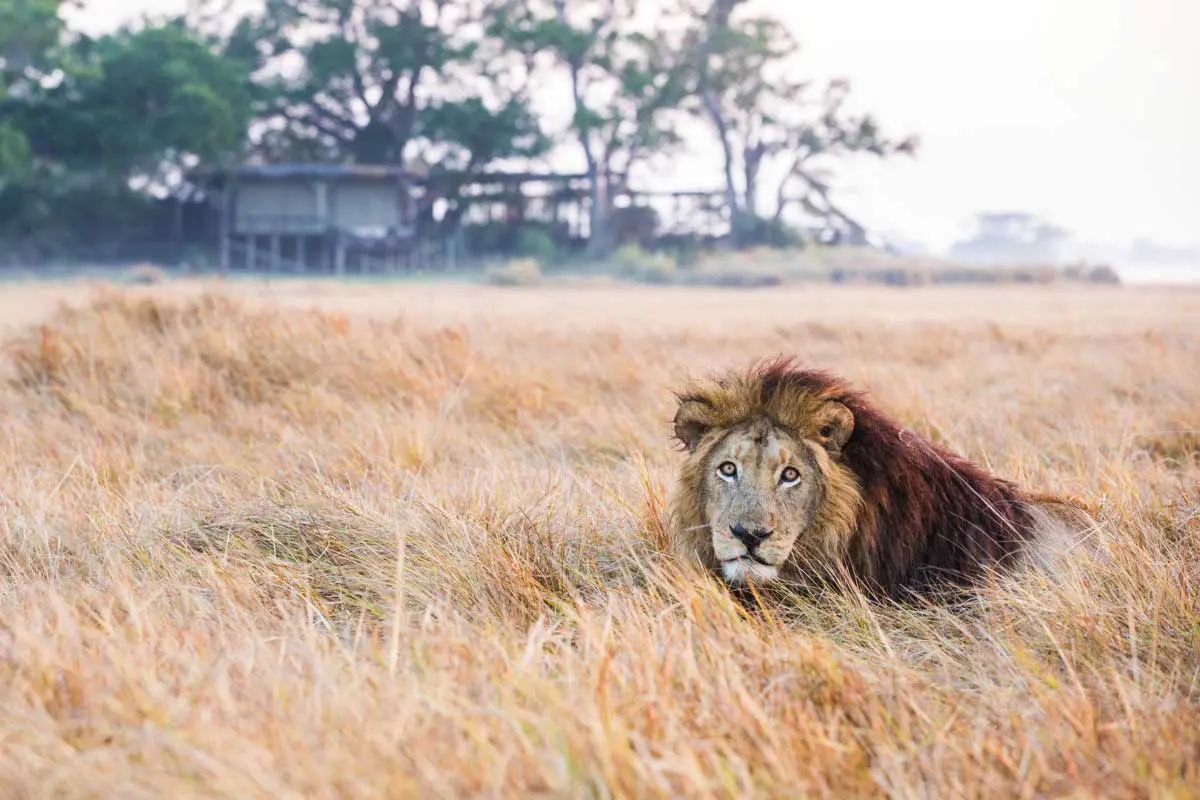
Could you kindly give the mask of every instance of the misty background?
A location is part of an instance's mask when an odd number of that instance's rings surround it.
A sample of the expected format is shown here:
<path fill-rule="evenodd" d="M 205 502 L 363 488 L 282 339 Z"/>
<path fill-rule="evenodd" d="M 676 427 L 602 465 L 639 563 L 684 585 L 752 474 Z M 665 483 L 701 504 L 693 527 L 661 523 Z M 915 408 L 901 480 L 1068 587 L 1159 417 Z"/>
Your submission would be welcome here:
<path fill-rule="evenodd" d="M 847 0 L 839 3 L 748 3 L 745 10 L 770 13 L 785 23 L 801 44 L 795 58 L 802 72 L 817 79 L 848 78 L 853 90 L 847 106 L 877 116 L 889 132 L 917 134 L 921 145 L 916 158 L 847 158 L 831 178 L 838 204 L 901 251 L 986 260 L 1086 260 L 1112 262 L 1127 280 L 1190 276 L 1200 270 L 1200 154 L 1200 54 L 1192 36 L 1200 27 L 1200 4 L 1183 0 L 1085 0 L 986 2 Z M 664 189 L 719 189 L 721 182 L 720 147 L 697 123 L 691 123 L 686 147 L 641 177 Z M 61 14 L 71 28 L 100 36 L 141 18 L 182 13 L 190 7 L 184 0 L 92 0 Z M 531 96 L 548 129 L 562 134 L 571 123 L 566 77 L 548 74 Z M 580 149 L 567 140 L 546 161 L 558 170 L 583 170 Z M 229 18 L 257 7 L 249 2 L 228 4 Z M 773 187 L 779 177 L 764 167 L 764 186 Z M 1001 228 L 1011 231 L 1006 241 L 988 239 Z"/>

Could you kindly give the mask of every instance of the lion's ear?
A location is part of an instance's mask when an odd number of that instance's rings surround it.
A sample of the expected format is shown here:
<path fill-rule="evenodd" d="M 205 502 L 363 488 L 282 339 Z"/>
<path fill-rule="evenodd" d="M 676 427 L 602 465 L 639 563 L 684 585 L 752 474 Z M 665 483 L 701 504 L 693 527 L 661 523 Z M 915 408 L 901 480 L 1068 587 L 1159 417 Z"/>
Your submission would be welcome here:
<path fill-rule="evenodd" d="M 842 449 L 852 435 L 855 425 L 855 420 L 853 414 L 848 407 L 838 401 L 829 401 L 823 405 L 817 415 L 815 429 L 817 441 L 834 457 L 840 455 Z"/>
<path fill-rule="evenodd" d="M 675 436 L 689 452 L 694 450 L 700 440 L 711 427 L 708 417 L 708 407 L 702 402 L 695 400 L 684 400 L 679 406 L 674 417 L 674 432 Z"/>

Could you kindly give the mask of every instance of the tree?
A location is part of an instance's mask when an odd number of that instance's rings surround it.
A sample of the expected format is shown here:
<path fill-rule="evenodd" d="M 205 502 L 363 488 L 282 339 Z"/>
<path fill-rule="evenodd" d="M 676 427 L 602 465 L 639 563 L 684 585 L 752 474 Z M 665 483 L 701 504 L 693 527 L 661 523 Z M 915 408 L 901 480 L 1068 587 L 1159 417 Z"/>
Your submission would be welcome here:
<path fill-rule="evenodd" d="M 745 0 L 714 0 L 704 6 L 685 6 L 693 20 L 686 40 L 688 51 L 694 54 L 696 82 L 694 114 L 709 124 L 722 150 L 724 179 L 733 245 L 746 242 L 761 223 L 760 180 L 766 162 L 783 159 L 787 161 L 783 179 L 776 193 L 776 208 L 770 219 L 778 225 L 789 202 L 787 189 L 799 182 L 804 190 L 798 201 L 809 213 L 859 230 L 863 228 L 830 200 L 829 170 L 836 161 L 860 152 L 883 157 L 916 151 L 916 138 L 896 140 L 884 136 L 874 116 L 849 114 L 845 109 L 850 84 L 838 79 L 823 87 L 795 75 L 792 63 L 799 46 L 782 22 L 770 16 L 739 17 L 735 13 Z"/>
<path fill-rule="evenodd" d="M 51 80 L 30 81 L 23 87 L 22 102 L 9 108 L 7 120 L 26 142 L 27 161 L 19 178 L 0 188 L 0 236 L 21 241 L 40 253 L 101 232 L 115 241 L 146 224 L 149 212 L 148 194 L 164 194 L 190 189 L 183 177 L 184 170 L 202 161 L 221 161 L 236 154 L 245 137 L 251 109 L 247 66 L 223 57 L 192 36 L 180 19 L 135 29 L 127 28 L 100 38 L 77 37 L 64 48 L 63 63 L 69 65 Z"/>
<path fill-rule="evenodd" d="M 258 115 L 263 128 L 258 137 L 259 150 L 272 158 L 301 157 L 353 162 L 404 164 L 419 147 L 431 153 L 430 135 L 444 135 L 447 121 L 453 118 L 490 134 L 485 139 L 475 134 L 468 143 L 461 134 L 451 148 L 458 158 L 467 143 L 477 152 L 464 160 L 475 165 L 525 151 L 525 136 L 535 119 L 523 108 L 525 84 L 506 82 L 497 75 L 512 73 L 515 66 L 488 38 L 490 4 L 473 0 L 439 0 L 435 2 L 378 0 L 268 0 L 263 12 L 243 18 L 228 40 L 229 52 L 251 55 L 258 60 L 257 80 L 264 91 Z"/>
<path fill-rule="evenodd" d="M 865 238 L 865 227 L 838 206 L 831 197 L 831 182 L 835 165 L 846 158 L 861 154 L 884 158 L 900 154 L 915 155 L 919 140 L 912 135 L 899 139 L 884 136 L 874 115 L 849 113 L 844 108 L 851 87 L 846 80 L 833 80 L 826 86 L 816 107 L 817 113 L 812 120 L 802 120 L 785 126 L 785 145 L 781 151 L 787 163 L 775 194 L 776 204 L 773 220 L 779 223 L 788 207 L 795 201 L 809 215 L 825 225 L 825 237 L 835 239 L 847 233 L 855 239 Z M 788 195 L 791 187 L 797 187 L 799 195 Z"/>
<path fill-rule="evenodd" d="M 63 28 L 59 13 L 62 0 L 0 0 L 0 190 L 8 183 L 21 177 L 30 167 L 29 139 L 12 118 L 25 101 L 27 96 L 45 76 L 53 71 Z"/>
<path fill-rule="evenodd" d="M 541 129 L 540 124 L 523 98 L 513 98 L 493 113 L 478 97 L 461 101 L 436 103 L 424 109 L 421 118 L 419 159 L 432 165 L 429 174 L 441 177 L 438 190 L 427 197 L 421 212 L 427 224 L 434 222 L 432 204 L 437 199 L 447 200 L 446 215 L 434 224 L 441 235 L 445 236 L 456 230 L 468 207 L 462 196 L 464 187 L 478 171 L 495 162 L 510 159 L 526 160 L 541 156 L 549 150 L 550 142 Z"/>
<path fill-rule="evenodd" d="M 379 0 L 357 3 L 346 0 L 268 0 L 262 12 L 242 19 L 229 42 L 231 50 L 256 53 L 261 61 L 260 81 L 268 91 L 259 117 L 270 126 L 266 140 L 304 146 L 363 163 L 400 163 L 415 128 L 424 86 L 456 62 L 469 60 L 475 45 L 453 32 L 459 21 L 447 18 L 448 4 L 394 3 Z"/>
<path fill-rule="evenodd" d="M 181 171 L 201 161 L 219 161 L 237 152 L 245 138 L 251 112 L 247 65 L 213 52 L 193 36 L 181 20 L 171 20 L 159 25 L 121 31 L 95 39 L 82 38 L 73 45 L 73 55 L 81 68 L 54 87 L 43 91 L 23 116 L 23 126 L 33 142 L 33 155 L 44 163 L 55 163 L 77 174 L 93 174 L 100 180 L 129 181 L 164 189 L 179 183 Z"/>
<path fill-rule="evenodd" d="M 572 4 L 570 11 L 565 0 L 545 2 L 513 2 L 503 8 L 501 34 L 510 44 L 531 58 L 548 53 L 554 66 L 567 72 L 572 112 L 571 131 L 583 155 L 590 188 L 590 248 L 597 256 L 610 250 L 612 243 L 607 219 L 612 215 L 614 195 L 627 188 L 632 170 L 649 159 L 670 151 L 682 141 L 674 118 L 688 91 L 688 62 L 658 19 L 635 28 L 634 22 L 643 10 L 635 0 L 600 0 Z"/>

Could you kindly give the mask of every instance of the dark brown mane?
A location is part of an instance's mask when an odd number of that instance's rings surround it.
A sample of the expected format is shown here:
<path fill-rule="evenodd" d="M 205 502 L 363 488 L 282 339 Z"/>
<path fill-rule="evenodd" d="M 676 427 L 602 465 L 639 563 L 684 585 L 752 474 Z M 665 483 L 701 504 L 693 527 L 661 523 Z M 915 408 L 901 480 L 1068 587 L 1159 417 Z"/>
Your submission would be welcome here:
<path fill-rule="evenodd" d="M 863 392 L 852 390 L 837 377 L 822 371 L 797 369 L 790 359 L 780 359 L 755 368 L 765 406 L 776 393 L 804 392 L 840 402 L 850 409 L 856 419 L 853 432 L 842 452 L 843 463 L 856 475 L 861 485 L 863 504 L 848 566 L 865 587 L 892 596 L 927 591 L 944 582 L 959 584 L 978 576 L 981 565 L 1000 566 L 1012 558 L 1033 534 L 1034 526 L 1025 495 L 1013 484 L 903 428 L 870 403 Z"/>

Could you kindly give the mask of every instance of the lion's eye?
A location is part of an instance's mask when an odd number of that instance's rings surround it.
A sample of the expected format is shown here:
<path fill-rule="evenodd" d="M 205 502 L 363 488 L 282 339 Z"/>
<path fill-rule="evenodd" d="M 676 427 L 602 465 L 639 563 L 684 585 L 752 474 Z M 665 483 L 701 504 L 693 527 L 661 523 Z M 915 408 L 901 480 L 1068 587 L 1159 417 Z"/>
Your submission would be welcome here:
<path fill-rule="evenodd" d="M 729 478 L 736 477 L 738 470 L 737 465 L 730 461 L 727 461 L 720 464 L 718 468 L 718 472 L 722 477 Z"/>
<path fill-rule="evenodd" d="M 801 476 L 799 470 L 792 466 L 788 466 L 783 469 L 780 475 L 780 484 L 793 484 L 799 481 Z"/>

